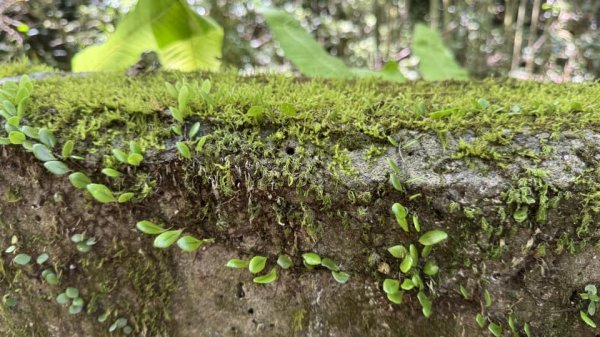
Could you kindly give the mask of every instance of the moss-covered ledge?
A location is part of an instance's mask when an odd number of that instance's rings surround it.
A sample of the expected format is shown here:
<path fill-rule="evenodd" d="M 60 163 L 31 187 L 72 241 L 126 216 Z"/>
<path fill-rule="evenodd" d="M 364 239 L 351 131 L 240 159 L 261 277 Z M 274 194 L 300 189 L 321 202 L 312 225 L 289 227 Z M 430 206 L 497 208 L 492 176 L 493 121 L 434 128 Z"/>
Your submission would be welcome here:
<path fill-rule="evenodd" d="M 0 294 L 14 300 L 14 305 L 0 305 L 0 334 L 8 336 L 109 336 L 109 326 L 119 317 L 126 318 L 135 336 L 472 336 L 489 334 L 474 321 L 478 312 L 508 330 L 508 317 L 516 318 L 520 330 L 527 321 L 534 336 L 594 336 L 596 332 L 581 321 L 578 311 L 586 305 L 578 296 L 587 284 L 600 284 L 598 249 L 600 200 L 600 85 L 562 85 L 509 81 L 495 81 L 394 84 L 375 81 L 332 81 L 296 79 L 278 75 L 239 77 L 232 73 L 158 74 L 132 77 L 109 73 L 70 78 L 49 76 L 35 81 L 30 104 L 21 125 L 49 128 L 57 137 L 56 154 L 67 140 L 75 143 L 73 154 L 83 157 L 63 160 L 69 167 L 116 191 L 136 194 L 130 202 L 101 204 L 71 184 L 66 176 L 52 176 L 32 153 L 17 145 L 0 146 L 0 249 L 15 245 L 18 251 L 0 255 Z M 450 237 L 432 250 L 430 257 L 441 268 L 437 275 L 425 278 L 424 291 L 434 303 L 431 317 L 424 318 L 415 292 L 407 292 L 401 305 L 391 304 L 382 289 L 383 279 L 398 277 L 400 261 L 389 255 L 387 247 L 416 243 L 421 233 L 432 229 L 443 229 Z M 190 101 L 192 113 L 183 125 L 183 136 L 174 135 L 169 107 L 178 106 L 163 84 L 181 79 L 212 82 L 209 98 Z M 152 237 L 134 229 L 139 220 L 150 220 L 214 242 L 193 253 L 152 248 Z M 295 268 L 278 271 L 279 279 L 271 285 L 256 285 L 250 272 L 225 268 L 228 259 L 264 255 L 273 267 L 279 254 L 291 255 Z M 309 270 L 302 265 L 302 253 L 311 251 L 333 259 L 351 276 L 347 284 L 338 284 L 325 269 Z M 86 304 L 81 314 L 72 315 L 54 299 L 67 287 L 77 287 Z M 401 230 L 389 209 L 397 201 L 420 219 L 421 232 Z M 192 159 L 184 159 L 175 148 L 197 121 L 201 124 L 197 137 L 208 136 L 200 152 L 191 141 Z M 113 148 L 128 151 L 133 140 L 145 151 L 140 166 L 120 164 L 112 154 Z M 37 256 L 45 251 L 51 257 L 42 268 L 34 262 L 22 267 L 12 261 L 16 252 Z M 70 237 L 81 232 L 98 240 L 89 253 L 79 252 Z M 59 285 L 49 285 L 41 275 L 48 265 L 60 275 Z M 390 184 L 390 160 L 399 166 L 400 192 Z M 124 174 L 116 180 L 101 173 L 108 166 Z M 261 115 L 247 116 L 252 106 L 264 109 Z M 110 317 L 103 323 L 97 319 L 109 309 Z"/>

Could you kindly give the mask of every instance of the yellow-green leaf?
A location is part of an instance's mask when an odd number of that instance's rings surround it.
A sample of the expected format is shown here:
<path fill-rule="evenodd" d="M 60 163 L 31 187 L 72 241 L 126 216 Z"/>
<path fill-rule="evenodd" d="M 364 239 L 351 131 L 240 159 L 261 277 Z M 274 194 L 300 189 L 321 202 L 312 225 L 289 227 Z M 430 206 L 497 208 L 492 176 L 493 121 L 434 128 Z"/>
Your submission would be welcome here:
<path fill-rule="evenodd" d="M 156 237 L 154 241 L 153 246 L 157 248 L 167 248 L 177 241 L 183 230 L 170 230 L 172 231 L 167 231 L 162 233 Z"/>

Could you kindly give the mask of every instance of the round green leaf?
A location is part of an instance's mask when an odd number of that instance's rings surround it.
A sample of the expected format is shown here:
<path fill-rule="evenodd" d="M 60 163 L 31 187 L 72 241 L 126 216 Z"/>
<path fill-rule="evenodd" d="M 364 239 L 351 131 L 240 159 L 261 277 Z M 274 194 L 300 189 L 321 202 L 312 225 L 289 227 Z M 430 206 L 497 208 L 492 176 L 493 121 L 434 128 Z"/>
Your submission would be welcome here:
<path fill-rule="evenodd" d="M 418 273 L 414 273 L 412 276 L 411 281 L 414 285 L 414 286 L 419 288 L 421 290 L 425 289 L 424 288 L 424 284 L 421 278 Z"/>
<path fill-rule="evenodd" d="M 250 260 L 249 267 L 249 271 L 254 274 L 259 273 L 264 269 L 266 264 L 267 258 L 263 256 L 255 256 Z"/>
<path fill-rule="evenodd" d="M 75 234 L 70 237 L 71 241 L 75 243 L 78 243 L 83 241 L 85 237 L 84 235 L 79 233 L 80 234 Z"/>
<path fill-rule="evenodd" d="M 388 251 L 393 257 L 398 258 L 404 258 L 404 257 L 407 253 L 407 249 L 402 245 L 395 245 L 397 246 L 390 247 L 389 246 Z"/>
<path fill-rule="evenodd" d="M 305 253 L 302 255 L 304 262 L 305 263 L 310 266 L 316 266 L 321 264 L 321 258 L 318 254 L 310 252 L 309 253 Z"/>
<path fill-rule="evenodd" d="M 413 263 L 413 259 L 410 255 L 406 255 L 400 265 L 400 270 L 404 273 L 408 273 L 408 272 L 412 267 Z"/>
<path fill-rule="evenodd" d="M 56 160 L 56 157 L 54 156 L 49 148 L 42 144 L 34 144 L 32 148 L 34 156 L 39 160 L 44 162 Z"/>
<path fill-rule="evenodd" d="M 87 184 L 86 188 L 96 200 L 102 203 L 108 203 L 117 201 L 114 196 L 112 191 L 106 186 L 101 184 Z"/>
<path fill-rule="evenodd" d="M 72 304 L 69 308 L 68 310 L 69 314 L 74 314 L 72 315 L 78 314 L 82 311 L 83 307 L 81 306 L 76 305 Z"/>
<path fill-rule="evenodd" d="M 66 293 L 60 293 L 56 298 L 57 303 L 61 304 L 62 305 L 67 304 L 70 300 Z"/>
<path fill-rule="evenodd" d="M 88 176 L 81 172 L 76 172 L 69 175 L 69 180 L 73 186 L 79 189 L 84 189 L 89 184 L 91 184 L 91 180 Z"/>
<path fill-rule="evenodd" d="M 177 241 L 177 240 L 183 231 L 184 230 L 170 230 L 172 231 L 168 231 L 164 232 L 156 237 L 153 244 L 155 248 L 167 248 Z"/>
<path fill-rule="evenodd" d="M 56 139 L 52 132 L 46 128 L 43 128 L 39 129 L 39 140 L 44 144 L 50 148 L 53 148 L 56 144 Z"/>
<path fill-rule="evenodd" d="M 339 283 L 344 284 L 348 281 L 350 276 L 348 273 L 339 271 L 333 271 L 331 272 L 334 279 Z"/>
<path fill-rule="evenodd" d="M 415 286 L 415 285 L 412 281 L 412 280 L 407 278 L 406 280 L 405 278 L 400 286 L 403 290 L 410 290 L 414 288 Z"/>
<path fill-rule="evenodd" d="M 57 161 L 48 161 L 44 163 L 44 165 L 48 171 L 56 175 L 63 175 L 71 171 L 70 170 L 63 162 Z"/>
<path fill-rule="evenodd" d="M 177 242 L 177 244 L 183 251 L 190 252 L 194 251 L 208 241 L 204 240 L 200 240 L 194 237 L 190 236 L 182 236 Z"/>
<path fill-rule="evenodd" d="M 5 306 L 10 308 L 16 306 L 17 302 L 15 298 L 9 294 L 5 294 L 2 298 L 2 302 Z"/>
<path fill-rule="evenodd" d="M 383 283 L 383 289 L 385 293 L 389 294 L 393 294 L 399 291 L 400 284 L 398 280 L 394 279 L 385 279 Z"/>
<path fill-rule="evenodd" d="M 44 263 L 49 259 L 49 255 L 46 253 L 41 253 L 36 259 L 36 263 L 40 265 Z"/>
<path fill-rule="evenodd" d="M 13 262 L 16 264 L 21 265 L 27 265 L 31 260 L 31 256 L 30 256 L 26 254 L 18 254 L 13 258 Z"/>
<path fill-rule="evenodd" d="M 387 294 L 387 299 L 396 304 L 400 304 L 403 302 L 403 298 L 404 292 L 402 291 L 398 291 L 395 293 L 391 294 Z"/>
<path fill-rule="evenodd" d="M 438 274 L 439 268 L 435 262 L 431 261 L 427 261 L 424 266 L 423 271 L 426 275 L 431 276 Z"/>
<path fill-rule="evenodd" d="M 293 266 L 293 262 L 289 256 L 285 255 L 281 255 L 278 257 L 277 264 L 283 269 L 288 269 Z"/>
<path fill-rule="evenodd" d="M 59 284 L 58 283 L 58 276 L 53 272 L 48 272 L 44 277 L 44 278 L 48 284 L 53 285 Z"/>
<path fill-rule="evenodd" d="M 127 335 L 131 334 L 133 332 L 133 328 L 130 326 L 128 325 L 123 328 L 123 333 Z"/>
<path fill-rule="evenodd" d="M 18 145 L 23 144 L 23 143 L 26 139 L 26 138 L 25 134 L 19 131 L 10 131 L 8 137 L 12 145 L 13 144 Z"/>
<path fill-rule="evenodd" d="M 82 298 L 78 297 L 74 299 L 73 298 L 72 305 L 77 306 L 83 306 L 84 304 L 84 302 Z"/>
<path fill-rule="evenodd" d="M 249 266 L 249 261 L 238 259 L 232 259 L 227 262 L 226 267 L 239 269 L 243 269 Z"/>
<path fill-rule="evenodd" d="M 128 155 L 123 151 L 119 149 L 113 149 L 112 152 L 114 157 L 119 161 L 123 163 L 128 163 Z"/>
<path fill-rule="evenodd" d="M 144 158 L 141 154 L 137 153 L 132 153 L 127 156 L 127 163 L 133 166 L 138 166 L 142 162 Z"/>
<path fill-rule="evenodd" d="M 85 242 L 78 242 L 76 246 L 77 250 L 82 253 L 86 253 L 90 251 L 92 247 Z"/>
<path fill-rule="evenodd" d="M 136 226 L 137 229 L 146 234 L 155 235 L 160 234 L 166 231 L 164 228 L 156 224 L 146 220 L 144 220 L 137 223 Z"/>
<path fill-rule="evenodd" d="M 419 238 L 418 242 L 425 246 L 429 246 L 434 245 L 443 241 L 447 239 L 448 237 L 447 233 L 441 230 L 432 230 L 427 232 Z"/>
<path fill-rule="evenodd" d="M 74 299 L 79 297 L 79 290 L 76 288 L 72 287 L 68 287 L 65 292 L 66 296 L 71 299 Z"/>
<path fill-rule="evenodd" d="M 23 126 L 21 126 L 20 130 L 28 137 L 32 139 L 38 139 L 39 135 L 39 129 L 25 125 Z"/>
<path fill-rule="evenodd" d="M 270 272 L 268 274 L 261 276 L 255 277 L 253 280 L 254 283 L 261 284 L 268 284 L 273 282 L 277 280 L 277 275 L 276 268 L 272 268 Z"/>

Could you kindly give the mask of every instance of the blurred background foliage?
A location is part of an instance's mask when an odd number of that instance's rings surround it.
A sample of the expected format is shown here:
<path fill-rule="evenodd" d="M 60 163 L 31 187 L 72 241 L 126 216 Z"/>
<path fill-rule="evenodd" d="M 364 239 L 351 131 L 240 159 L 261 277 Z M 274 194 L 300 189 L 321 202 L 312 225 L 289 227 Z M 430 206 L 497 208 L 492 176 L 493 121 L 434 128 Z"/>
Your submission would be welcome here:
<path fill-rule="evenodd" d="M 262 1 L 193 0 L 188 1 L 199 14 L 210 16 L 223 27 L 225 33 L 223 45 L 223 64 L 246 73 L 268 70 L 289 70 L 293 69 L 272 37 L 263 16 L 257 13 L 257 5 L 279 7 L 292 14 L 317 40 L 329 53 L 340 58 L 349 66 L 380 70 L 388 60 L 396 60 L 404 77 L 414 80 L 420 76 L 417 67 L 419 61 L 411 47 L 413 30 L 417 23 L 422 22 L 440 31 L 445 43 L 453 52 L 459 63 L 468 70 L 472 77 L 500 76 L 561 82 L 591 80 L 600 77 L 600 1 L 596 0 L 373 0 L 324 0 Z M 45 63 L 69 71 L 71 59 L 76 52 L 88 46 L 104 41 L 119 21 L 135 4 L 135 0 L 0 0 L 0 61 L 26 55 L 35 62 Z"/>

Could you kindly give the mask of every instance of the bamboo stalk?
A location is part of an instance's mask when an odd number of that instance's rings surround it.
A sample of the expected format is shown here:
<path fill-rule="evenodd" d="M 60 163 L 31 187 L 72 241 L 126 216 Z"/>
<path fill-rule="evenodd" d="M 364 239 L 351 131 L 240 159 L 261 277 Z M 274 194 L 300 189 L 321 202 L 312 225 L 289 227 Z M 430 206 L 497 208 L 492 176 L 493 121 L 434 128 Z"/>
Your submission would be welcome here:
<path fill-rule="evenodd" d="M 511 71 L 515 71 L 518 67 L 521 57 L 521 51 L 523 38 L 524 22 L 526 10 L 526 6 L 527 0 L 521 0 L 518 11 L 516 26 L 516 30 L 513 48 L 511 67 Z"/>
<path fill-rule="evenodd" d="M 534 0 L 533 8 L 532 12 L 531 21 L 528 40 L 528 48 L 533 55 L 527 60 L 526 65 L 526 70 L 529 75 L 532 75 L 533 71 L 534 62 L 535 54 L 533 46 L 537 37 L 537 31 L 539 22 L 540 8 L 540 4 L 541 6 L 540 0 Z"/>

